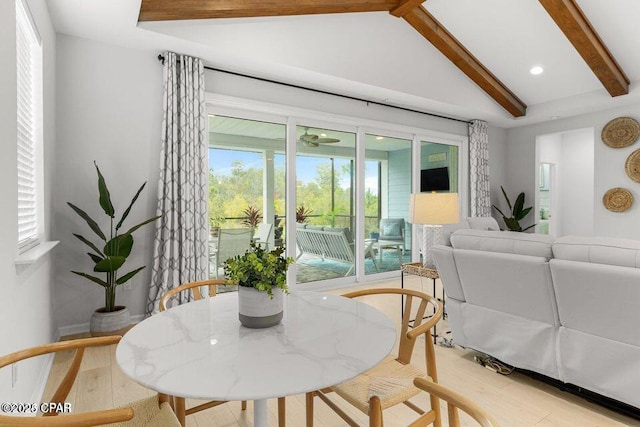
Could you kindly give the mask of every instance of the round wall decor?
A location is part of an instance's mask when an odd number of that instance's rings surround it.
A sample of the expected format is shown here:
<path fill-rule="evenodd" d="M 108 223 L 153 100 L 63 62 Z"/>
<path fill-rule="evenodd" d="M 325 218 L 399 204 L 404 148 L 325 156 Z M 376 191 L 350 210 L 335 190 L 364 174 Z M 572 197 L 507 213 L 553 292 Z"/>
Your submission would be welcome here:
<path fill-rule="evenodd" d="M 607 191 L 603 197 L 603 203 L 605 207 L 609 210 L 613 212 L 623 212 L 627 210 L 632 206 L 633 202 L 633 196 L 630 191 L 626 189 L 618 187 L 617 188 L 613 188 Z"/>
<path fill-rule="evenodd" d="M 604 127 L 601 134 L 602 141 L 607 145 L 613 148 L 622 148 L 632 145 L 637 140 L 640 135 L 640 124 L 635 119 L 628 117 L 619 117 L 608 122 Z"/>
<path fill-rule="evenodd" d="M 636 150 L 630 154 L 627 159 L 625 163 L 625 171 L 628 176 L 633 180 L 640 183 L 640 150 Z"/>

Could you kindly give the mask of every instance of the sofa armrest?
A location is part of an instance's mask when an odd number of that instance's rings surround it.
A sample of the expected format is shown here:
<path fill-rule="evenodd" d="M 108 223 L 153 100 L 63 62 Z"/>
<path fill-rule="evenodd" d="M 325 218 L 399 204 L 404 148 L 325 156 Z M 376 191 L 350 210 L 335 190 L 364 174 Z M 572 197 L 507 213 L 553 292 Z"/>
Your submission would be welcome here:
<path fill-rule="evenodd" d="M 437 245 L 431 248 L 431 249 L 440 278 L 445 292 L 448 297 L 464 302 L 465 298 L 459 277 L 452 248 L 448 246 Z"/>

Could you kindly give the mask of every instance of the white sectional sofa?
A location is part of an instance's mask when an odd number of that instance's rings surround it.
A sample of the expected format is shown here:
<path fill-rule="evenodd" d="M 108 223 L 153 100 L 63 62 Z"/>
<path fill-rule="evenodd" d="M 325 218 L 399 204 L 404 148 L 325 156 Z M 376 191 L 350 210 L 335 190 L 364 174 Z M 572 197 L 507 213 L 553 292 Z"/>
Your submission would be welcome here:
<path fill-rule="evenodd" d="M 434 258 L 448 298 L 446 304 L 454 343 L 480 351 L 519 368 L 530 370 L 640 408 L 640 242 L 620 239 L 568 236 L 555 239 L 546 235 L 466 229 L 459 229 L 450 235 L 451 246 L 434 246 Z"/>

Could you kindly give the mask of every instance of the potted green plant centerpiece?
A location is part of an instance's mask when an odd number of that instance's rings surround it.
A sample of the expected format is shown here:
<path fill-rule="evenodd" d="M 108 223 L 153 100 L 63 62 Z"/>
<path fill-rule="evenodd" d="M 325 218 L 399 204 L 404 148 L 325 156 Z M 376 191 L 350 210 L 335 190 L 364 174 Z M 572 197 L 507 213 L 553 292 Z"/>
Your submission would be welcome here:
<path fill-rule="evenodd" d="M 161 217 L 156 216 L 140 223 L 122 232 L 121 228 L 132 208 L 147 183 L 142 184 L 118 221 L 114 226 L 115 210 L 112 204 L 110 194 L 104 178 L 95 162 L 98 179 L 99 205 L 109 218 L 109 227 L 106 234 L 97 222 L 93 219 L 83 210 L 68 201 L 69 206 L 82 218 L 101 241 L 96 244 L 79 234 L 73 235 L 91 249 L 87 254 L 94 264 L 93 272 L 107 275 L 100 277 L 77 271 L 71 271 L 103 287 L 105 292 L 105 298 L 104 307 L 97 309 L 92 316 L 90 323 L 90 330 L 92 335 L 103 335 L 122 334 L 130 324 L 130 317 L 128 309 L 123 306 L 115 306 L 115 300 L 117 287 L 126 283 L 145 267 L 139 267 L 122 275 L 119 274 L 119 269 L 124 265 L 132 250 L 134 242 L 132 233 L 141 227 Z"/>
<path fill-rule="evenodd" d="M 264 328 L 276 325 L 280 322 L 283 316 L 283 293 L 288 293 L 286 282 L 286 273 L 290 264 L 294 262 L 293 258 L 284 256 L 284 246 L 279 246 L 269 252 L 259 245 L 251 243 L 251 247 L 244 254 L 228 259 L 224 264 L 224 270 L 229 284 L 238 285 L 239 311 L 240 322 L 245 326 L 251 328 Z"/>

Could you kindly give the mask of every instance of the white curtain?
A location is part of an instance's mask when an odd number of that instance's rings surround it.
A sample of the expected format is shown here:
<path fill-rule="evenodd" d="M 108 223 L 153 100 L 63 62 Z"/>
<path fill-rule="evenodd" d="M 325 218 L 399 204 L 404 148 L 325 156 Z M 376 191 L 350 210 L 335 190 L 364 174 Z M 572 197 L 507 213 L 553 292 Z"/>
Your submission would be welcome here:
<path fill-rule="evenodd" d="M 489 156 L 488 139 L 487 122 L 473 119 L 469 125 L 470 161 L 470 204 L 472 217 L 482 217 L 491 216 L 490 184 L 489 179 Z"/>
<path fill-rule="evenodd" d="M 207 130 L 207 119 L 205 107 L 204 68 L 200 59 L 168 52 L 164 52 L 164 81 L 162 137 L 162 145 L 160 157 L 160 175 L 158 191 L 158 214 L 164 215 L 156 223 L 152 276 L 146 310 L 147 316 L 159 312 L 158 304 L 164 293 L 182 284 L 208 278 L 208 240 L 207 203 L 208 199 Z"/>

